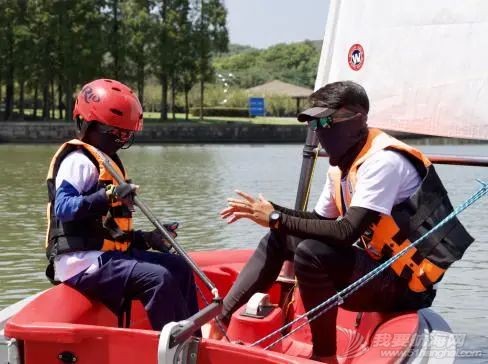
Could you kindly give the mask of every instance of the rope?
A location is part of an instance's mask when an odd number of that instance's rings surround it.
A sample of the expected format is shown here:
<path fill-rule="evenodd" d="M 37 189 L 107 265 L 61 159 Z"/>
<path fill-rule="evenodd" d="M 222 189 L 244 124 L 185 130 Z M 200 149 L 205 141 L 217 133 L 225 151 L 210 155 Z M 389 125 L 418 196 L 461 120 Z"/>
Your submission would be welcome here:
<path fill-rule="evenodd" d="M 476 180 L 483 186 L 469 198 L 455 209 L 446 217 L 428 232 L 424 235 L 370 272 L 336 294 L 307 312 L 299 316 L 294 320 L 280 328 L 251 344 L 250 347 L 256 346 L 264 342 L 277 334 L 290 327 L 294 324 L 310 315 L 315 314 L 302 324 L 268 345 L 264 349 L 266 350 L 272 347 L 292 334 L 308 323 L 314 320 L 329 310 L 336 305 L 342 304 L 343 300 L 349 296 L 389 267 L 392 264 L 407 253 L 410 249 L 416 246 L 443 226 L 456 216 L 488 193 L 488 183 Z"/>
<path fill-rule="evenodd" d="M 284 315 L 285 319 L 287 318 L 290 311 L 290 309 L 293 305 L 295 301 L 294 292 L 297 286 L 297 280 L 295 279 L 293 286 L 287 294 L 283 302 L 289 302 L 286 304 L 286 308 L 284 311 Z"/>

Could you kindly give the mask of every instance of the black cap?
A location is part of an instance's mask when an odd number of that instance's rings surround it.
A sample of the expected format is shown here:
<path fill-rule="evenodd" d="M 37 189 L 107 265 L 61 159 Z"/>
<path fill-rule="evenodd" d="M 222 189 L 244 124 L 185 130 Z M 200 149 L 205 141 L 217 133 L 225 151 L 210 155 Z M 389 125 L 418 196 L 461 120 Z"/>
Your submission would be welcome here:
<path fill-rule="evenodd" d="M 299 122 L 305 122 L 310 120 L 324 118 L 331 115 L 338 110 L 336 109 L 329 108 L 323 107 L 312 107 L 298 114 L 297 118 Z"/>

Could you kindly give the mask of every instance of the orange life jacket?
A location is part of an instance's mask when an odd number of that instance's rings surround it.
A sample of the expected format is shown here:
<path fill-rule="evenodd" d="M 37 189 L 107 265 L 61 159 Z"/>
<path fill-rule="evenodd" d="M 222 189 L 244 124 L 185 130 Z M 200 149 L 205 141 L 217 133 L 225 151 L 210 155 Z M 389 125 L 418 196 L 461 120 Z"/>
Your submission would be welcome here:
<path fill-rule="evenodd" d="M 128 182 L 123 166 L 119 158 L 115 155 L 114 159 L 111 159 L 96 148 L 77 139 L 73 139 L 60 147 L 52 159 L 47 178 L 49 201 L 47 207 L 48 226 L 46 237 L 46 253 L 50 262 L 58 254 L 79 251 L 95 250 L 108 251 L 114 250 L 121 251 L 126 251 L 129 247 L 133 237 L 133 224 L 131 211 L 119 201 L 110 203 L 108 213 L 104 216 L 89 218 L 78 221 L 62 222 L 55 216 L 54 209 L 56 191 L 55 186 L 55 179 L 62 161 L 70 153 L 76 150 L 82 150 L 87 157 L 92 161 L 99 171 L 98 188 L 102 188 L 110 184 L 118 185 L 103 164 L 103 158 L 107 158 L 116 171 Z"/>
<path fill-rule="evenodd" d="M 396 254 L 429 231 L 454 210 L 443 186 L 431 162 L 418 150 L 400 141 L 377 129 L 370 129 L 366 143 L 354 161 L 346 177 L 346 190 L 341 189 L 341 171 L 336 167 L 331 167 L 328 173 L 335 189 L 334 197 L 335 203 L 340 213 L 344 215 L 351 202 L 355 189 L 357 178 L 357 171 L 365 160 L 378 151 L 387 149 L 399 152 L 409 160 L 415 167 L 422 179 L 421 185 L 411 197 L 392 208 L 391 215 L 381 214 L 379 220 L 370 226 L 360 239 L 373 259 L 387 259 Z M 417 292 L 423 292 L 441 279 L 445 271 L 454 261 L 459 260 L 473 239 L 467 232 L 457 218 L 453 218 L 450 222 L 415 247 L 391 265 L 391 269 L 399 276 L 406 279 L 411 290 Z"/>

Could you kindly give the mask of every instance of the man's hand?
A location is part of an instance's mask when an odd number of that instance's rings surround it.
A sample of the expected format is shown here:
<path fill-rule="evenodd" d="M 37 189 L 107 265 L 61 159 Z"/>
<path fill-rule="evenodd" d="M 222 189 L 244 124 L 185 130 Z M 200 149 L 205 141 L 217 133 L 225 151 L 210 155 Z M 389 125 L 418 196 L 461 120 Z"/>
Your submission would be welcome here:
<path fill-rule="evenodd" d="M 145 241 L 150 248 L 163 252 L 169 252 L 172 247 L 171 243 L 166 239 L 164 237 L 162 233 L 157 229 L 152 230 L 154 231 L 147 232 L 143 232 L 143 236 Z M 164 224 L 165 227 L 174 239 L 177 235 L 176 230 L 179 224 L 176 222 L 169 224 Z"/>
<path fill-rule="evenodd" d="M 221 211 L 220 215 L 222 219 L 227 219 L 227 222 L 230 224 L 242 218 L 247 218 L 264 227 L 269 227 L 269 215 L 274 209 L 272 205 L 269 201 L 265 200 L 263 196 L 259 194 L 257 199 L 244 192 L 236 190 L 235 192 L 243 198 L 228 198 L 228 207 Z"/>
<path fill-rule="evenodd" d="M 132 211 L 134 211 L 134 206 L 133 197 L 137 192 L 140 186 L 133 184 L 123 183 L 119 185 L 115 185 L 111 184 L 106 187 L 106 193 L 108 200 L 112 202 L 117 201 L 121 201 L 125 205 Z"/>

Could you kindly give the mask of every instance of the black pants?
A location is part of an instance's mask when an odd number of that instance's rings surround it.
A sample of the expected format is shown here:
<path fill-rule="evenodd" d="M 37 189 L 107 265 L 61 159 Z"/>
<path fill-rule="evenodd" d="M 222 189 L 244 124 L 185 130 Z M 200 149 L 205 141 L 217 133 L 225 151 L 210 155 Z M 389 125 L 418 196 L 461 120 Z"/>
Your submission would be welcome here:
<path fill-rule="evenodd" d="M 285 260 L 294 261 L 296 275 L 304 307 L 308 311 L 378 266 L 380 263 L 371 259 L 364 250 L 354 247 L 335 247 L 319 241 L 309 239 L 301 240 L 272 230 L 264 236 L 256 250 L 240 274 L 224 301 L 222 316 L 223 322 L 228 322 L 233 312 L 248 301 L 255 292 L 263 292 L 270 288 L 278 276 Z M 353 311 L 375 311 L 386 312 L 391 311 L 414 310 L 430 306 L 435 296 L 435 290 L 420 294 L 410 291 L 406 281 L 396 275 L 391 269 L 387 269 L 344 301 L 343 307 Z M 323 356 L 336 354 L 336 328 L 337 306 L 310 323 L 314 354 Z"/>

